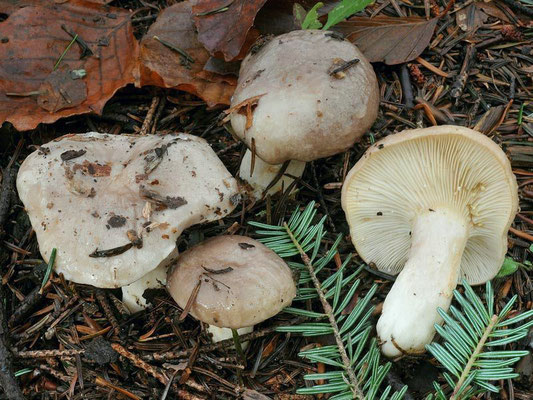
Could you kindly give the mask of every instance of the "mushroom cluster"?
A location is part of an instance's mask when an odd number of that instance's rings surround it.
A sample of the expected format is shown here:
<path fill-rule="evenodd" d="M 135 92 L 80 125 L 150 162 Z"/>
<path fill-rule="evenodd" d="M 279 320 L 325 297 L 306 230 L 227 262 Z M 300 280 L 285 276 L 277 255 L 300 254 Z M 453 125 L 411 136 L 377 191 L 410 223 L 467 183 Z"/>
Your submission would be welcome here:
<path fill-rule="evenodd" d="M 47 261 L 53 248 L 58 248 L 55 270 L 72 281 L 104 288 L 115 288 L 132 284 L 156 269 L 151 275 L 126 290 L 125 300 L 132 309 L 137 309 L 138 302 L 143 303 L 142 292 L 144 287 L 164 282 L 165 268 L 176 254 L 176 240 L 184 230 L 192 225 L 222 218 L 234 209 L 240 198 L 238 184 L 204 139 L 185 134 L 153 135 L 146 136 L 89 133 L 67 135 L 46 144 L 26 158 L 19 171 L 17 182 L 17 189 L 35 230 L 43 258 Z"/>
<path fill-rule="evenodd" d="M 448 309 L 456 284 L 464 279 L 470 284 L 481 284 L 493 278 L 501 267 L 507 248 L 507 232 L 516 213 L 518 203 L 517 184 L 507 157 L 494 142 L 479 132 L 456 126 L 441 126 L 406 131 L 390 136 L 371 146 L 348 174 L 342 190 L 342 203 L 351 232 L 351 237 L 359 255 L 368 263 L 373 263 L 380 270 L 392 274 L 399 274 L 383 305 L 383 311 L 377 325 L 383 353 L 390 357 L 423 352 L 435 333 L 434 324 L 443 322 L 436 308 Z"/>
<path fill-rule="evenodd" d="M 258 50 L 250 52 L 242 62 L 237 87 L 232 98 L 231 124 L 236 136 L 246 144 L 249 149 L 241 164 L 240 177 L 251 184 L 256 196 L 267 189 L 271 192 L 279 191 L 282 182 L 286 188 L 291 181 L 291 177 L 283 177 L 276 186 L 269 187 L 269 183 L 273 180 L 284 163 L 288 163 L 285 174 L 300 177 L 307 162 L 333 155 L 344 151 L 354 144 L 372 125 L 377 115 L 379 100 L 377 80 L 371 65 L 355 45 L 328 31 L 310 30 L 300 30 L 277 36 Z M 251 166 L 253 158 L 251 152 L 257 156 L 255 165 Z"/>

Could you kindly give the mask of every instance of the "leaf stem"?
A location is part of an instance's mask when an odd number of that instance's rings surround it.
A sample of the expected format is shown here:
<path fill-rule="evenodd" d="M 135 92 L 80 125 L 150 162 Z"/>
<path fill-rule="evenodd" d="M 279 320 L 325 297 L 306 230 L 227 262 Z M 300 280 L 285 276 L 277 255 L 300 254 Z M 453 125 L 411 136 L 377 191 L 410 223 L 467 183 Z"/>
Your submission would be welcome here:
<path fill-rule="evenodd" d="M 498 315 L 494 315 L 491 319 L 489 324 L 485 330 L 483 334 L 474 351 L 470 357 L 457 383 L 450 399 L 451 400 L 458 400 L 457 394 L 461 389 L 461 388 L 469 374 L 472 367 L 477 357 L 482 350 L 484 346 L 498 319 Z"/>
<path fill-rule="evenodd" d="M 365 399 L 364 394 L 360 388 L 359 383 L 351 367 L 351 363 L 342 340 L 338 326 L 331 306 L 325 297 L 319 281 L 316 275 L 310 259 L 301 246 L 293 234 L 286 222 L 283 225 L 287 233 L 298 250 L 302 260 L 307 268 L 320 300 L 325 313 L 326 314 L 333 329 L 333 332 L 345 370 L 348 376 L 351 389 L 354 399 Z"/>

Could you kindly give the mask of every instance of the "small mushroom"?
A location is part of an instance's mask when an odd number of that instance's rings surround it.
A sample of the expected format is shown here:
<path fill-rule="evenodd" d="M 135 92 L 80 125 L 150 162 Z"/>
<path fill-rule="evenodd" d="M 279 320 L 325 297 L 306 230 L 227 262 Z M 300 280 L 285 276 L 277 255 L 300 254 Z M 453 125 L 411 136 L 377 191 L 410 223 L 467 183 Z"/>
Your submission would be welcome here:
<path fill-rule="evenodd" d="M 371 146 L 348 174 L 342 190 L 342 203 L 351 231 L 351 238 L 360 256 L 368 263 L 374 263 L 379 270 L 392 274 L 400 273 L 386 298 L 377 328 L 383 354 L 390 357 L 424 352 L 436 332 L 434 325 L 442 322 L 436 307 L 448 310 L 456 284 L 464 279 L 470 284 L 481 284 L 494 277 L 501 266 L 507 250 L 507 232 L 516 213 L 518 203 L 517 184 L 506 155 L 493 141 L 476 131 L 456 126 L 440 126 L 423 129 L 409 130 L 390 136 Z"/>
<path fill-rule="evenodd" d="M 291 271 L 285 262 L 271 250 L 259 242 L 247 237 L 235 235 L 236 236 L 221 236 L 209 239 L 180 254 L 177 261 L 169 271 L 167 289 L 179 306 L 183 308 L 190 307 L 189 311 L 192 316 L 201 321 L 220 328 L 229 328 L 233 330 L 251 327 L 277 314 L 284 308 L 290 305 L 296 293 Z"/>
<path fill-rule="evenodd" d="M 47 261 L 54 246 L 58 249 L 54 270 L 75 282 L 106 288 L 122 287 L 139 280 L 146 274 L 169 262 L 176 248 L 176 240 L 184 229 L 192 225 L 221 218 L 232 211 L 239 199 L 238 184 L 204 139 L 185 134 L 151 135 L 146 136 L 88 133 L 67 135 L 48 143 L 27 157 L 17 175 L 17 189 L 35 230 L 43 258 Z"/>
<path fill-rule="evenodd" d="M 249 53 L 242 63 L 237 87 L 232 98 L 231 123 L 236 136 L 240 139 L 266 163 L 274 165 L 277 171 L 285 161 L 294 160 L 306 162 L 337 154 L 352 146 L 372 125 L 377 115 L 379 100 L 379 92 L 376 77 L 371 65 L 357 47 L 348 41 L 333 37 L 331 32 L 315 30 L 300 30 L 281 35 L 273 39 L 256 52 Z M 241 165 L 240 177 L 255 186 L 265 186 L 261 167 L 250 177 L 249 161 L 245 160 Z M 303 164 L 298 167 L 303 172 Z"/>

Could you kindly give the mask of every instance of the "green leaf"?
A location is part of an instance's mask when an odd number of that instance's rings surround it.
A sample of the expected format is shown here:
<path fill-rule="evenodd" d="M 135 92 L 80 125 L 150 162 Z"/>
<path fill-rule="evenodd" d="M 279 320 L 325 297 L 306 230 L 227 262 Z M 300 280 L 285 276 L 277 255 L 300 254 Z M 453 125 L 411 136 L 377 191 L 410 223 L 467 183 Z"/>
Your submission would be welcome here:
<path fill-rule="evenodd" d="M 344 20 L 350 16 L 362 10 L 367 6 L 373 2 L 373 0 L 342 0 L 342 2 L 332 10 L 328 14 L 328 18 L 326 23 L 322 29 L 327 30 L 338 23 Z"/>
<path fill-rule="evenodd" d="M 302 29 L 318 29 L 322 27 L 322 25 L 318 20 L 318 9 L 324 6 L 323 2 L 318 2 L 307 14 L 302 24 Z"/>
<path fill-rule="evenodd" d="M 517 271 L 520 265 L 522 265 L 521 263 L 517 262 L 511 258 L 510 257 L 506 257 L 500 270 L 496 276 L 496 278 L 501 278 L 512 274 Z"/>
<path fill-rule="evenodd" d="M 57 250 L 56 248 L 53 248 L 51 253 L 44 278 L 41 285 L 41 290 L 44 288 L 50 277 L 55 261 Z"/>

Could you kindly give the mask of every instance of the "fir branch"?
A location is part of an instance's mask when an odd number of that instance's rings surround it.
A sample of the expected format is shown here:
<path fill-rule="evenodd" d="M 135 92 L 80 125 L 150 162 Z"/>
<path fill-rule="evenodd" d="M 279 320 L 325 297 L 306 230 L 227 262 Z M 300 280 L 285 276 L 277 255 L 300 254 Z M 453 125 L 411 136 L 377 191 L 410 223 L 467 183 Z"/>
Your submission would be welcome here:
<path fill-rule="evenodd" d="M 354 372 L 351 367 L 351 363 L 346 352 L 332 307 L 326 299 L 323 292 L 319 281 L 315 273 L 314 268 L 309 257 L 303 250 L 291 231 L 287 223 L 284 223 L 284 227 L 287 233 L 298 250 L 301 258 L 307 268 L 318 295 L 323 308 L 333 329 L 333 332 L 343 364 L 344 369 L 348 375 L 353 396 L 356 398 L 364 399 L 364 395 L 359 386 L 359 384 Z"/>
<path fill-rule="evenodd" d="M 466 281 L 463 281 L 464 295 L 456 290 L 454 296 L 460 308 L 451 305 L 449 314 L 439 308 L 438 311 L 444 321 L 443 325 L 435 325 L 437 332 L 443 339 L 443 345 L 434 342 L 426 346 L 427 350 L 448 370 L 443 375 L 450 389 L 445 391 L 438 383 L 434 382 L 435 392 L 426 399 L 452 400 L 470 399 L 477 394 L 489 391 L 498 393 L 499 388 L 489 382 L 518 377 L 511 366 L 528 354 L 528 351 L 503 351 L 494 349 L 519 340 L 528 335 L 528 330 L 533 324 L 533 310 L 528 311 L 509 319 L 505 319 L 517 298 L 516 294 L 498 314 L 494 314 L 494 294 L 491 283 L 487 281 L 485 294 L 486 306 L 480 299 Z M 513 328 L 508 327 L 521 322 L 524 324 Z"/>
<path fill-rule="evenodd" d="M 280 226 L 251 222 L 249 224 L 260 229 L 255 232 L 262 236 L 259 240 L 277 253 L 282 259 L 300 255 L 301 262 L 288 261 L 289 266 L 300 273 L 297 295 L 292 303 L 318 298 L 322 312 L 292 307 L 285 309 L 286 312 L 308 318 L 311 321 L 294 326 L 278 327 L 276 331 L 294 333 L 309 337 L 324 335 L 332 335 L 335 339 L 335 344 L 301 351 L 298 355 L 314 363 L 323 363 L 331 369 L 324 373 L 312 373 L 304 376 L 304 380 L 316 382 L 311 386 L 297 389 L 296 393 L 305 395 L 324 394 L 331 395 L 330 400 L 350 400 L 356 398 L 368 400 L 401 400 L 407 390 L 406 386 L 398 392 L 391 393 L 392 389 L 389 385 L 382 390 L 382 383 L 391 367 L 391 362 L 381 364 L 379 348 L 375 339 L 369 340 L 372 329 L 370 319 L 374 308 L 371 301 L 377 289 L 377 285 L 373 285 L 364 296 L 359 298 L 354 307 L 348 312 L 348 305 L 352 302 L 360 283 L 357 277 L 363 267 L 345 276 L 345 271 L 352 261 L 349 255 L 334 272 L 327 274 L 326 279 L 320 280 L 319 274 L 330 264 L 338 253 L 337 249 L 342 239 L 342 235 L 338 235 L 336 239 L 325 253 L 321 251 L 322 240 L 326 234 L 324 229 L 325 217 L 314 223 L 316 214 L 315 203 L 311 202 L 302 212 L 298 208 L 292 215 L 287 223 Z"/>
<path fill-rule="evenodd" d="M 482 350 L 484 346 L 498 319 L 498 318 L 495 314 L 491 319 L 489 324 L 471 356 L 470 357 L 467 364 L 462 373 L 450 398 L 450 400 L 457 400 L 457 395 L 461 390 L 479 354 Z"/>

